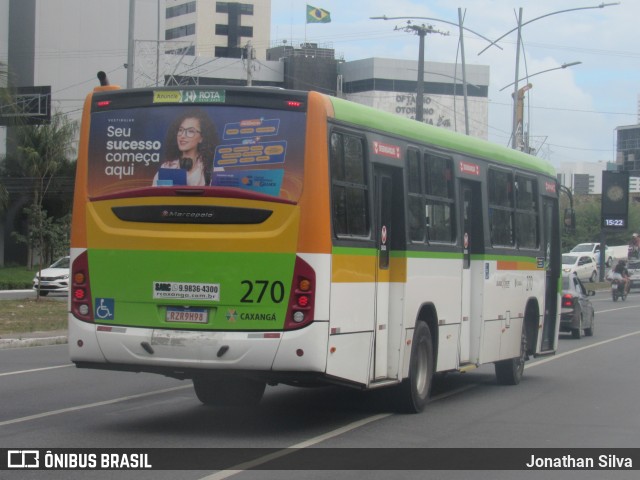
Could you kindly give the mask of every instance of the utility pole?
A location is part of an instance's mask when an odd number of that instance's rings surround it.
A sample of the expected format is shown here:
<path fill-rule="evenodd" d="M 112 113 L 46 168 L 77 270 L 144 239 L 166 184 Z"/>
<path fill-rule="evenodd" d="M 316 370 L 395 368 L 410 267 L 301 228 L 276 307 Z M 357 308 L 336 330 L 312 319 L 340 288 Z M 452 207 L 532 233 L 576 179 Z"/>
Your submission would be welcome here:
<path fill-rule="evenodd" d="M 465 129 L 465 134 L 469 136 L 470 130 L 469 126 L 468 103 L 467 81 L 466 76 L 466 66 L 464 46 L 464 33 L 463 20 L 462 9 L 458 7 L 458 19 L 459 33 L 461 56 L 462 71 L 463 85 L 463 90 Z M 453 75 L 457 75 L 457 68 L 455 74 Z"/>
<path fill-rule="evenodd" d="M 135 0 L 129 0 L 129 20 L 128 43 L 127 68 L 127 88 L 133 88 L 134 80 L 134 55 L 135 43 L 134 39 L 135 17 Z"/>
<path fill-rule="evenodd" d="M 409 19 L 406 27 L 396 27 L 395 30 L 403 30 L 407 32 L 415 32 L 419 37 L 419 48 L 418 71 L 416 94 L 416 108 L 415 119 L 420 122 L 424 122 L 424 62 L 425 36 L 430 33 L 438 33 L 446 36 L 450 34 L 447 32 L 442 32 L 434 29 L 433 25 L 413 25 Z"/>
<path fill-rule="evenodd" d="M 248 41 L 245 47 L 246 64 L 247 74 L 247 86 L 252 86 L 252 81 L 253 61 L 255 58 L 255 51 L 250 41 Z"/>

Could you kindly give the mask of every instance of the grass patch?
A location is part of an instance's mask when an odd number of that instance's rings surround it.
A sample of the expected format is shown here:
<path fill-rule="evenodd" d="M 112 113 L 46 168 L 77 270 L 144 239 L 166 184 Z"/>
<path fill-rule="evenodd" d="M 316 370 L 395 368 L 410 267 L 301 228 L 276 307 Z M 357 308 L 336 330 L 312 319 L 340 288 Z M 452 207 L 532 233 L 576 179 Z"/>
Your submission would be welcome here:
<path fill-rule="evenodd" d="M 39 268 L 30 269 L 23 267 L 2 267 L 0 270 L 0 290 L 31 289 L 33 285 L 32 280 Z"/>
<path fill-rule="evenodd" d="M 67 302 L 63 301 L 40 298 L 39 302 L 34 299 L 10 300 L 0 300 L 0 335 L 41 331 L 63 330 L 67 328 Z"/>

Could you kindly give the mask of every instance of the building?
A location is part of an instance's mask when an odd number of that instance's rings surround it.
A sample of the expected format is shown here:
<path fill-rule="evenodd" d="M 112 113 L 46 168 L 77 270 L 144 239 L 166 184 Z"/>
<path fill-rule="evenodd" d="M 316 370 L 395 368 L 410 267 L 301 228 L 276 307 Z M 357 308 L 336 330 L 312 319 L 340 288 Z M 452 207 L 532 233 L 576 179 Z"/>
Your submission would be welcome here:
<path fill-rule="evenodd" d="M 171 53 L 220 58 L 242 58 L 247 55 L 246 49 L 249 44 L 254 50 L 255 58 L 266 58 L 266 50 L 270 43 L 271 0 L 242 0 L 242 2 L 233 2 L 210 0 L 165 0 L 165 16 L 164 41 L 176 43 L 168 48 L 167 53 Z"/>
<path fill-rule="evenodd" d="M 282 87 L 297 90 L 315 90 L 333 95 L 337 94 L 338 65 L 342 60 L 336 59 L 335 50 L 328 45 L 319 45 L 315 43 L 304 42 L 297 47 L 284 43 L 267 51 L 267 61 L 275 61 L 283 63 L 283 70 Z"/>
<path fill-rule="evenodd" d="M 96 72 L 106 71 L 112 84 L 126 86 L 129 72 L 133 70 L 133 87 L 145 87 L 159 85 L 245 85 L 272 86 L 303 90 L 319 90 L 410 118 L 414 116 L 418 61 L 374 58 L 345 62 L 343 58 L 337 58 L 331 45 L 304 42 L 296 45 L 284 42 L 270 49 L 271 0 L 243 0 L 239 2 L 223 2 L 212 0 L 159 0 L 155 2 L 136 2 L 135 14 L 133 66 L 128 63 L 130 1 L 126 0 L 101 1 L 97 0 L 0 0 L 0 61 L 9 64 L 12 86 L 50 86 L 51 108 L 66 115 L 70 120 L 79 120 L 85 94 L 97 85 Z M 465 115 L 460 67 L 453 64 L 426 62 L 425 67 L 425 122 L 464 133 Z M 487 139 L 489 66 L 467 66 L 468 94 L 468 117 L 471 135 Z M 10 234 L 21 221 L 22 206 L 15 202 L 0 223 L 0 261 L 21 262 Z M 7 128 L 0 127 L 0 158 L 6 152 L 5 140 Z"/>
<path fill-rule="evenodd" d="M 557 169 L 557 175 L 560 183 L 570 189 L 573 193 L 582 195 L 591 194 L 602 194 L 602 172 L 606 170 L 613 171 L 618 170 L 618 164 L 610 162 L 567 162 L 560 165 Z M 629 189 L 630 193 L 640 193 L 640 178 L 631 176 L 629 183 Z"/>
<path fill-rule="evenodd" d="M 589 162 L 564 162 L 556 169 L 558 179 L 560 184 L 568 188 L 575 194 L 585 195 L 588 194 L 600 194 L 602 189 L 602 171 L 608 169 L 610 164 Z"/>
<path fill-rule="evenodd" d="M 616 163 L 619 169 L 629 171 L 631 177 L 640 177 L 640 124 L 636 125 L 622 126 L 616 128 Z"/>
<path fill-rule="evenodd" d="M 342 63 L 338 66 L 343 95 L 346 99 L 409 118 L 415 118 L 418 62 L 411 60 L 370 58 Z M 465 111 L 461 69 L 459 65 L 449 63 L 425 62 L 424 109 L 424 122 L 458 132 L 465 133 Z M 469 125 L 469 135 L 485 139 L 488 139 L 488 101 L 489 67 L 481 65 L 467 65 L 466 70 Z"/>

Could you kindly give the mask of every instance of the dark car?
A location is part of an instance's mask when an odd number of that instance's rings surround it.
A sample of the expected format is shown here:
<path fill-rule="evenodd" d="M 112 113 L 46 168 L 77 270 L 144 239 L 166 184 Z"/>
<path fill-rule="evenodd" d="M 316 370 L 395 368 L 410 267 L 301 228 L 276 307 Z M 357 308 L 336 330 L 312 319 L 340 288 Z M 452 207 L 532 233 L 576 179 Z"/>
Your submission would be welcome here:
<path fill-rule="evenodd" d="M 595 313 L 589 297 L 595 295 L 595 291 L 586 289 L 578 277 L 574 274 L 562 276 L 563 288 L 561 302 L 561 316 L 560 331 L 572 333 L 573 338 L 577 339 L 581 338 L 583 330 L 586 336 L 592 336 L 594 331 L 595 321 Z"/>

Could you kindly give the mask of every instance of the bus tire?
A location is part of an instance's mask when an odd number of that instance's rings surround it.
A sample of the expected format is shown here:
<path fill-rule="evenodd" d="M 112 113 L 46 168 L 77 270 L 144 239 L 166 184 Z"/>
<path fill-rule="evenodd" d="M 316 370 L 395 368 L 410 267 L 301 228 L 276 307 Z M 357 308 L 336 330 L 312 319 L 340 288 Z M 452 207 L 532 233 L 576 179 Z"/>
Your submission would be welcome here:
<path fill-rule="evenodd" d="M 194 377 L 193 380 L 194 389 L 197 397 L 202 403 L 209 406 L 226 407 L 243 407 L 256 405 L 261 401 L 267 383 L 247 378 L 223 375 L 212 375 L 202 374 Z"/>
<path fill-rule="evenodd" d="M 527 338 L 523 327 L 521 338 L 520 356 L 502 361 L 495 362 L 495 373 L 498 384 L 503 385 L 516 385 L 520 383 L 524 370 L 524 365 L 527 358 Z"/>
<path fill-rule="evenodd" d="M 410 359 L 409 376 L 399 386 L 398 396 L 399 410 L 404 413 L 418 413 L 422 411 L 428 403 L 434 366 L 432 339 L 428 325 L 420 320 L 416 325 L 414 332 Z"/>

